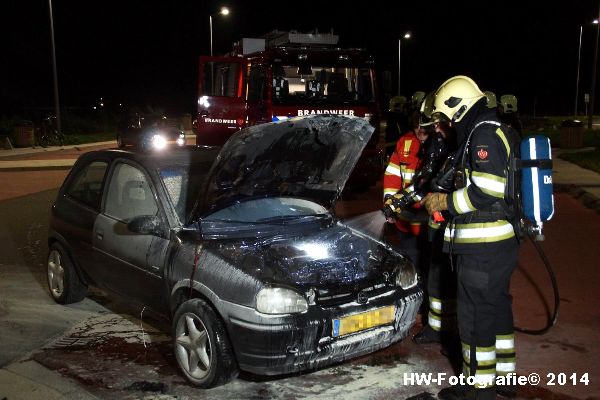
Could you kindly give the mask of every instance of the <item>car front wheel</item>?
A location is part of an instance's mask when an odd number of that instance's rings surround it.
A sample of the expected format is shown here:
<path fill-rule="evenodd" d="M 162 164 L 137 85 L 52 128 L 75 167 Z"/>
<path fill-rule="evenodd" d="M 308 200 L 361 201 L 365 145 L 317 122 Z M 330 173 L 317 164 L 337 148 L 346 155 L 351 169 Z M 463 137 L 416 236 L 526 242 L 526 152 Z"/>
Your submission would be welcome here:
<path fill-rule="evenodd" d="M 50 246 L 47 265 L 47 272 L 48 284 L 51 295 L 57 303 L 64 304 L 68 304 L 78 302 L 84 299 L 87 293 L 87 286 L 81 282 L 70 258 L 63 246 L 58 243 L 54 243 Z"/>
<path fill-rule="evenodd" d="M 237 364 L 222 321 L 216 314 L 212 307 L 201 299 L 191 299 L 182 304 L 177 311 L 173 320 L 173 335 L 175 356 L 179 366 L 185 376 L 192 384 L 204 388 L 208 388 L 224 384 L 237 376 Z"/>

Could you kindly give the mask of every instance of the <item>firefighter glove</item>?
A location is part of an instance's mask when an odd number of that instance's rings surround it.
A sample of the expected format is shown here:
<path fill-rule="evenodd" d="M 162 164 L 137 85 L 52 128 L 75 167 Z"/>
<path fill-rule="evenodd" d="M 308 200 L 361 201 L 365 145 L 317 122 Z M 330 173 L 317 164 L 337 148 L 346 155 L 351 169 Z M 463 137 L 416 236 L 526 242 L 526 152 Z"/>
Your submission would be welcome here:
<path fill-rule="evenodd" d="M 435 192 L 437 193 L 430 193 L 425 196 L 421 202 L 425 207 L 429 215 L 433 215 L 435 212 L 439 211 L 448 210 L 447 197 L 448 195 L 445 193 L 441 193 Z"/>

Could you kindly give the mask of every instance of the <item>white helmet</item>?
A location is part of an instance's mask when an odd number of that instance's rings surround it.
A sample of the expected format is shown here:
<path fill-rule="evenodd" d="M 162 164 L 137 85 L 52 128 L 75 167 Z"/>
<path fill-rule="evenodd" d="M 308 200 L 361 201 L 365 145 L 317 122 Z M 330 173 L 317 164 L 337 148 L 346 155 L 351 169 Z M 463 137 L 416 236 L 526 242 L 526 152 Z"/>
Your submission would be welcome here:
<path fill-rule="evenodd" d="M 497 100 L 496 96 L 493 92 L 489 91 L 484 91 L 487 101 L 487 107 L 490 108 L 496 108 L 497 106 Z"/>
<path fill-rule="evenodd" d="M 442 114 L 449 120 L 453 122 L 459 122 L 470 108 L 479 100 L 485 96 L 474 81 L 470 77 L 460 75 L 451 78 L 444 82 L 437 90 L 435 96 L 433 112 Z"/>
<path fill-rule="evenodd" d="M 517 98 L 513 95 L 502 95 L 500 99 L 500 102 L 502 106 L 504 114 L 505 113 L 509 113 L 516 112 L 518 111 L 517 106 Z"/>

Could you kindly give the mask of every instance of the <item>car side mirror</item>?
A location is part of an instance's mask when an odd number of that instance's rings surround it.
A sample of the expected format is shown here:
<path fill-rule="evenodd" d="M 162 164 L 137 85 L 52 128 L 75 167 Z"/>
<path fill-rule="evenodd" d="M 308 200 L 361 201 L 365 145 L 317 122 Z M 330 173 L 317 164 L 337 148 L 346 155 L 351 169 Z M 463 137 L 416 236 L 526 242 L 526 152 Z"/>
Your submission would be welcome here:
<path fill-rule="evenodd" d="M 164 229 L 162 221 L 160 217 L 152 215 L 141 215 L 133 218 L 128 224 L 128 229 L 132 232 L 146 235 L 163 236 L 164 232 Z"/>

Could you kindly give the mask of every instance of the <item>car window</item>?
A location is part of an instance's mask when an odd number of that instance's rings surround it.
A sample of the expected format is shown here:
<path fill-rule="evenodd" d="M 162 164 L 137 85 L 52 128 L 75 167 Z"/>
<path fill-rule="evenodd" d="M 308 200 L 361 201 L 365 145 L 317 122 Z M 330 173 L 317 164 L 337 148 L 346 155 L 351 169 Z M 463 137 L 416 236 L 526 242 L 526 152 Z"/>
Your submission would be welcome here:
<path fill-rule="evenodd" d="M 94 161 L 79 171 L 71 183 L 66 192 L 68 196 L 89 206 L 95 209 L 99 209 L 102 193 L 102 189 L 104 178 L 108 163 L 104 161 Z"/>
<path fill-rule="evenodd" d="M 326 214 L 327 210 L 322 206 L 316 203 L 310 201 L 297 198 L 281 197 L 275 197 L 252 200 L 233 205 L 218 211 L 204 219 L 208 221 L 226 221 L 249 222 L 259 222 L 273 218 L 282 217 L 297 217 Z"/>
<path fill-rule="evenodd" d="M 158 211 L 158 207 L 146 177 L 141 170 L 129 164 L 123 163 L 119 163 L 115 168 L 110 181 L 105 206 L 105 214 L 123 222 L 127 222 L 136 216 L 147 215 L 156 215 Z"/>

